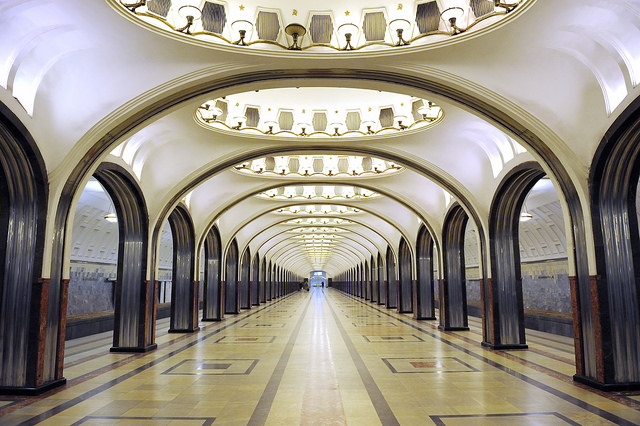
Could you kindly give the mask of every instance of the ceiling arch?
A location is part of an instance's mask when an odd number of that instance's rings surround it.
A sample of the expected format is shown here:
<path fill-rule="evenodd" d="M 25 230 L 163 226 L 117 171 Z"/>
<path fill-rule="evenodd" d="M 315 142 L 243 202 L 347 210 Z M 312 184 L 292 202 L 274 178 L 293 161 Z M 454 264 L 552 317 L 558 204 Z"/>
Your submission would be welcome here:
<path fill-rule="evenodd" d="M 284 184 L 270 181 L 260 182 L 265 186 L 254 186 L 251 191 L 240 194 L 223 203 L 216 199 L 220 206 L 207 218 L 205 227 L 200 229 L 203 234 L 234 206 L 236 206 L 244 200 L 262 192 L 288 185 L 300 185 L 304 184 L 320 186 L 325 185 L 347 185 L 374 191 L 399 203 L 415 214 L 426 225 L 439 247 L 440 241 L 440 235 L 438 226 L 439 218 L 432 216 L 426 208 L 433 206 L 426 201 L 422 203 L 422 207 L 416 203 L 416 199 L 422 199 L 421 196 L 426 192 L 433 196 L 440 197 L 441 209 L 445 210 L 445 193 L 429 192 L 428 182 L 424 182 L 419 193 L 415 193 L 412 199 L 410 194 L 404 194 L 402 185 L 395 191 L 385 188 L 382 181 L 376 181 L 376 185 L 366 180 L 355 182 L 346 181 L 316 180 L 312 182 L 303 182 L 293 181 Z M 371 200 L 354 201 L 342 200 L 338 203 L 355 207 L 366 205 L 363 201 L 375 201 Z M 283 203 L 298 204 L 303 201 L 297 200 L 282 200 Z M 444 191 L 434 185 L 433 190 Z M 324 201 L 313 201 L 317 204 L 324 204 Z"/>
<path fill-rule="evenodd" d="M 223 252 L 226 253 L 228 248 L 229 242 L 236 238 L 240 230 L 264 215 L 272 213 L 282 205 L 271 207 L 245 215 L 246 219 L 242 221 L 242 224 L 236 227 L 227 238 L 227 243 Z M 411 241 L 414 239 L 410 237 L 407 231 L 392 221 L 384 215 L 368 207 L 359 207 L 363 214 L 368 214 L 378 219 L 397 231 L 399 235 L 403 236 L 407 241 Z M 329 213 L 331 214 L 324 215 L 325 217 L 351 219 L 351 215 L 344 216 L 344 217 Z M 291 215 L 290 218 L 303 218 L 307 216 L 296 214 L 298 215 Z M 322 204 L 331 205 L 339 205 L 339 203 L 332 203 L 328 202 Z M 392 246 L 395 254 L 395 244 Z"/>
<path fill-rule="evenodd" d="M 297 249 L 301 248 L 304 249 L 306 245 L 302 242 L 296 241 L 291 241 L 293 238 L 286 238 L 276 243 L 265 252 L 265 257 L 271 256 L 271 258 L 277 259 L 281 257 L 284 253 L 289 251 L 293 248 Z M 342 244 L 336 244 L 331 250 L 335 248 L 336 252 L 344 248 L 349 248 L 361 255 L 360 258 L 364 258 L 367 257 L 366 253 L 372 254 L 369 248 L 365 245 L 354 239 L 345 238 L 346 241 L 341 241 Z"/>
<path fill-rule="evenodd" d="M 522 132 L 516 131 L 513 132 L 514 134 L 524 136 L 525 139 L 531 139 L 531 133 L 530 131 L 528 135 L 525 131 L 526 130 L 523 126 L 522 130 L 524 130 Z M 466 106 L 470 106 L 469 105 L 473 106 L 477 106 L 478 105 L 473 105 L 473 102 Z M 96 151 L 100 151 L 99 147 L 97 150 L 94 150 L 94 154 Z M 92 162 L 90 161 L 89 161 L 84 164 L 89 164 Z M 507 123 L 511 121 L 512 120 L 507 120 Z M 117 132 L 112 133 L 115 134 L 119 132 Z M 448 94 L 451 95 L 451 93 Z M 510 127 L 515 127 L 513 126 L 512 126 Z M 108 138 L 106 139 L 111 139 L 109 138 Z M 73 185 L 74 184 L 70 185 L 73 186 Z M 61 216 L 66 216 L 64 215 L 63 215 Z"/>

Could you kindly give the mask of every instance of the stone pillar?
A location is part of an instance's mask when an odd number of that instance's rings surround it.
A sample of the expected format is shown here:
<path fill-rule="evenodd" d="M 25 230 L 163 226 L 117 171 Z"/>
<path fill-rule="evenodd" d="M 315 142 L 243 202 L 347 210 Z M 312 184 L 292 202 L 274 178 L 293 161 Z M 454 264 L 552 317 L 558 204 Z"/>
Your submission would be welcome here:
<path fill-rule="evenodd" d="M 463 281 L 452 284 L 443 278 L 439 283 L 440 287 L 440 321 L 439 328 L 446 331 L 462 331 L 469 330 L 467 319 L 466 288 Z"/>

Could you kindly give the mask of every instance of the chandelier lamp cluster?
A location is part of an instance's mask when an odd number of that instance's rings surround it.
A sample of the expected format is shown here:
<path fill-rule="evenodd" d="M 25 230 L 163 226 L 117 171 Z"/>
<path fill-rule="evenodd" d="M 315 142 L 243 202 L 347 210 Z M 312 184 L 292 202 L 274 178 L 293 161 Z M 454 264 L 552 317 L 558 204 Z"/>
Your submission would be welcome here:
<path fill-rule="evenodd" d="M 325 217 L 321 218 L 298 218 L 294 219 L 284 222 L 285 225 L 295 225 L 300 226 L 300 225 L 316 227 L 323 227 L 327 225 L 350 225 L 354 223 L 354 222 L 344 219 L 332 217 Z"/>
<path fill-rule="evenodd" d="M 289 23 L 278 29 L 278 36 L 267 39 L 261 39 L 255 29 L 258 24 L 241 15 L 225 12 L 224 18 L 216 29 L 202 23 L 204 6 L 210 0 L 174 0 L 169 2 L 154 0 L 142 0 L 135 2 L 128 0 L 112 0 L 136 17 L 166 30 L 208 41 L 246 47 L 253 46 L 274 47 L 294 51 L 300 51 L 315 48 L 327 48 L 339 51 L 355 51 L 374 46 L 392 48 L 406 46 L 419 41 L 424 42 L 430 36 L 454 36 L 470 30 L 481 22 L 501 19 L 527 0 L 513 0 L 506 2 L 499 0 L 437 0 L 439 17 L 438 25 L 426 29 L 419 24 L 420 19 L 415 12 L 389 13 L 391 19 L 385 24 L 389 34 L 381 38 L 372 39 L 364 21 L 360 26 L 352 22 L 336 22 L 335 35 L 330 35 L 330 42 L 314 42 L 311 37 L 304 38 L 311 31 L 302 24 L 295 22 Z M 215 5 L 229 9 L 238 5 Z M 476 8 L 471 8 L 470 1 L 476 4 Z M 370 8 L 370 10 L 387 9 L 383 8 Z M 163 8 L 154 3 L 165 4 Z M 227 15 L 231 23 L 227 25 Z M 245 6 L 239 6 L 241 11 Z"/>
<path fill-rule="evenodd" d="M 381 175 L 401 171 L 402 167 L 392 162 L 372 157 L 367 158 L 360 156 L 320 155 L 294 155 L 288 156 L 265 157 L 252 160 L 234 166 L 234 170 L 243 173 L 254 175 L 293 177 L 361 177 Z M 316 161 L 321 165 L 316 168 Z"/>
<path fill-rule="evenodd" d="M 393 115 L 393 125 L 382 125 L 380 121 L 373 119 L 361 121 L 360 128 L 355 130 L 349 130 L 347 124 L 341 121 L 335 121 L 327 125 L 324 130 L 315 130 L 310 122 L 300 121 L 291 129 L 283 129 L 279 127 L 279 122 L 274 120 L 267 120 L 255 125 L 247 125 L 247 116 L 241 115 L 222 118 L 224 114 L 221 108 L 215 106 L 218 100 L 214 100 L 201 105 L 196 112 L 196 118 L 201 122 L 213 128 L 246 132 L 252 134 L 275 136 L 302 137 L 351 137 L 370 136 L 382 134 L 386 134 L 433 125 L 441 121 L 444 115 L 442 109 L 431 101 L 424 100 L 424 104 L 417 109 L 420 118 L 413 121 L 413 117 L 402 114 Z"/>
<path fill-rule="evenodd" d="M 298 234 L 298 237 L 303 237 L 308 234 L 314 234 L 312 235 L 323 234 L 333 234 L 349 232 L 341 228 L 331 227 L 324 227 L 307 226 L 305 227 L 296 227 L 285 232 L 289 233 L 293 233 Z"/>
<path fill-rule="evenodd" d="M 258 197 L 275 200 L 293 200 L 297 199 L 314 200 L 318 199 L 323 200 L 360 200 L 376 198 L 380 194 L 361 188 L 357 188 L 349 186 L 324 186 L 318 187 L 317 186 L 290 186 L 279 188 L 275 188 L 258 194 Z M 335 192 L 338 188 L 338 193 Z"/>
<path fill-rule="evenodd" d="M 293 214 L 297 215 L 304 214 L 312 215 L 343 214 L 351 214 L 360 213 L 359 209 L 351 207 L 339 205 L 302 205 L 300 206 L 294 206 L 277 209 L 273 212 L 283 214 Z"/>

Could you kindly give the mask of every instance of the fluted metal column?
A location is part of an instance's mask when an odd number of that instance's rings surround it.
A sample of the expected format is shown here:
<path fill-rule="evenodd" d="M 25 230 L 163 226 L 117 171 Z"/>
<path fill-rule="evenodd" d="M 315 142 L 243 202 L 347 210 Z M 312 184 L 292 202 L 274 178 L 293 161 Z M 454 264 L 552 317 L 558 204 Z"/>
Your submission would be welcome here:
<path fill-rule="evenodd" d="M 195 254 L 195 238 L 192 221 L 186 207 L 179 205 L 174 208 L 169 218 L 173 240 L 173 257 L 172 280 L 171 310 L 170 327 L 169 332 L 193 332 L 199 330 L 197 319 L 196 302 L 199 295 L 197 291 L 197 284 L 194 280 L 194 271 L 193 267 Z"/>
<path fill-rule="evenodd" d="M 42 268 L 44 232 L 47 209 L 47 175 L 44 163 L 35 143 L 19 120 L 0 102 L 0 393 L 41 393 L 66 381 L 56 367 L 56 346 L 47 354 L 44 349 L 46 338 L 46 325 L 51 286 L 50 280 L 38 278 Z M 52 375 L 45 375 L 45 366 L 51 367 Z"/>
<path fill-rule="evenodd" d="M 205 276 L 203 294 L 203 321 L 218 321 L 222 319 L 224 315 L 223 303 L 223 288 L 220 284 L 222 258 L 219 232 L 215 226 L 209 230 L 205 239 Z"/>
<path fill-rule="evenodd" d="M 434 285 L 433 280 L 433 239 L 425 226 L 422 226 L 418 234 L 417 247 L 417 282 L 415 286 L 414 314 L 414 318 L 431 320 L 435 319 Z"/>
<path fill-rule="evenodd" d="M 444 261 L 445 265 L 444 280 L 441 284 L 440 299 L 440 328 L 447 330 L 468 330 L 467 308 L 464 253 L 464 233 L 468 218 L 462 207 L 456 204 L 450 209 L 445 218 L 444 227 Z"/>
<path fill-rule="evenodd" d="M 399 248 L 399 278 L 398 295 L 399 297 L 397 309 L 399 313 L 409 313 L 413 311 L 412 290 L 412 259 L 410 250 L 406 240 L 402 238 Z"/>

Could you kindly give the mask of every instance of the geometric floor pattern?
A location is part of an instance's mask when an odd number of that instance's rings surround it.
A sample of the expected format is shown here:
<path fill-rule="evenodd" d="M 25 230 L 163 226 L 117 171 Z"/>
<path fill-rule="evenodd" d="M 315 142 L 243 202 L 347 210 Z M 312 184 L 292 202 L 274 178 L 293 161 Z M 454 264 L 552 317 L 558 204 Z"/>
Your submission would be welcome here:
<path fill-rule="evenodd" d="M 87 425 L 274 425 L 323 424 L 340 425 L 563 425 L 640 424 L 640 393 L 604 393 L 574 383 L 573 339 L 526 330 L 528 350 L 496 351 L 482 346 L 481 320 L 469 316 L 469 331 L 440 331 L 437 321 L 419 320 L 372 303 L 349 297 L 332 289 L 314 288 L 228 316 L 221 322 L 201 322 L 199 331 L 184 334 L 168 333 L 169 319 L 157 321 L 157 350 L 142 354 L 112 353 L 110 332 L 66 342 L 65 370 L 67 385 L 37 397 L 0 397 L 0 424 Z"/>

